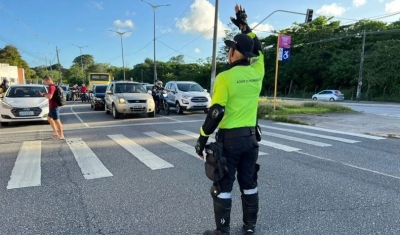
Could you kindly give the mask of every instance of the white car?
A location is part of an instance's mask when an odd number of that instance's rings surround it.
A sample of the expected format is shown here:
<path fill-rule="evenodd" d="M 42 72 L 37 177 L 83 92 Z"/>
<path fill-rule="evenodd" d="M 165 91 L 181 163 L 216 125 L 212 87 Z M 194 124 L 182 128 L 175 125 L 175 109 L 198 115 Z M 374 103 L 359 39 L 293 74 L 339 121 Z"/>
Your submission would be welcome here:
<path fill-rule="evenodd" d="M 164 86 L 168 93 L 166 101 L 170 106 L 175 107 L 176 113 L 181 114 L 185 111 L 193 110 L 194 111 L 202 110 L 207 113 L 211 105 L 211 99 L 210 94 L 197 83 L 190 81 L 170 81 Z"/>
<path fill-rule="evenodd" d="M 47 88 L 43 85 L 21 84 L 19 85 L 12 85 L 5 94 L 1 103 L 0 110 L 0 122 L 1 126 L 7 126 L 9 123 L 14 122 L 42 121 L 47 121 L 47 117 L 49 112 L 49 103 L 47 98 L 41 96 L 39 92 L 47 93 Z"/>
<path fill-rule="evenodd" d="M 344 95 L 338 90 L 324 90 L 320 92 L 313 95 L 312 98 L 313 100 L 328 101 L 343 101 L 344 99 Z"/>
<path fill-rule="evenodd" d="M 108 86 L 105 93 L 105 112 L 107 115 L 111 111 L 114 118 L 117 119 L 124 114 L 147 114 L 148 117 L 155 117 L 155 104 L 152 96 L 146 92 L 146 89 L 140 83 L 128 81 L 112 81 Z"/>

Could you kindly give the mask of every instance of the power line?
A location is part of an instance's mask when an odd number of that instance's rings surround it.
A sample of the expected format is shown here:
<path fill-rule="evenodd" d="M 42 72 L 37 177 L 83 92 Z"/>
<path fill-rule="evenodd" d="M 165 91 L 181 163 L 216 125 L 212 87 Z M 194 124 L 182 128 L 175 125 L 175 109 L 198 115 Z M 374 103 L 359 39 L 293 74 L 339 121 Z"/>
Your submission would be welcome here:
<path fill-rule="evenodd" d="M 157 41 L 164 45 L 165 46 L 178 53 L 183 55 L 185 55 L 181 52 L 169 46 L 157 39 Z M 196 60 L 196 58 L 186 55 L 184 56 L 187 56 L 188 57 Z"/>
<path fill-rule="evenodd" d="M 158 37 L 156 38 L 158 39 L 163 37 L 171 32 L 172 32 L 173 28 L 176 26 L 179 21 L 181 21 L 185 14 L 193 3 L 194 3 L 195 0 L 192 0 L 188 6 L 186 8 L 179 18 L 175 22 L 169 29 L 168 27 L 168 30 Z"/>
<path fill-rule="evenodd" d="M 138 50 L 134 52 L 129 54 L 125 54 L 125 56 L 127 56 L 139 53 L 140 52 L 142 52 L 142 50 L 148 47 L 153 41 L 154 40 L 152 40 L 148 42 L 145 46 Z M 118 56 L 114 58 L 107 61 L 108 62 L 110 62 L 121 57 L 122 56 Z"/>
<path fill-rule="evenodd" d="M 34 31 L 25 24 L 18 18 L 8 9 L 0 2 L 0 9 L 4 9 L 2 10 L 4 11 L 13 18 L 21 25 L 26 29 L 31 32 L 34 36 L 43 42 L 49 44 L 50 46 L 50 44 L 55 46 L 55 45 L 47 41 L 38 34 L 34 32 Z"/>
<path fill-rule="evenodd" d="M 215 27 L 211 27 L 211 28 L 203 33 L 197 37 L 195 38 L 191 41 L 182 47 L 177 50 L 178 51 L 179 51 L 184 48 L 186 47 L 201 37 L 207 33 L 212 29 Z M 161 60 L 170 56 L 176 53 L 175 51 L 174 53 L 172 53 L 166 56 L 161 58 L 160 60 Z"/>
<path fill-rule="evenodd" d="M 0 40 L 4 42 L 14 46 L 20 51 L 25 53 L 38 60 L 45 62 L 45 60 L 43 58 L 36 55 L 38 53 L 34 53 L 28 50 L 27 49 L 17 45 L 6 38 L 2 36 L 0 36 Z"/>

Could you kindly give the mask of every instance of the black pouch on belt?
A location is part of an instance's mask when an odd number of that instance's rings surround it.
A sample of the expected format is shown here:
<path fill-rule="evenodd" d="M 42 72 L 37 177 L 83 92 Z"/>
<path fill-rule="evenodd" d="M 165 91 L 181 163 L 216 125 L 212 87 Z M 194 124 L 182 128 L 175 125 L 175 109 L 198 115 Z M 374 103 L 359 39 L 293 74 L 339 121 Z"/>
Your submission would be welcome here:
<path fill-rule="evenodd" d="M 223 155 L 223 148 L 222 143 L 218 142 L 213 142 L 215 143 L 209 143 L 211 144 L 205 146 L 206 154 L 205 171 L 206 175 L 211 181 L 216 182 L 220 181 L 225 175 L 227 172 L 227 168 L 226 159 Z"/>

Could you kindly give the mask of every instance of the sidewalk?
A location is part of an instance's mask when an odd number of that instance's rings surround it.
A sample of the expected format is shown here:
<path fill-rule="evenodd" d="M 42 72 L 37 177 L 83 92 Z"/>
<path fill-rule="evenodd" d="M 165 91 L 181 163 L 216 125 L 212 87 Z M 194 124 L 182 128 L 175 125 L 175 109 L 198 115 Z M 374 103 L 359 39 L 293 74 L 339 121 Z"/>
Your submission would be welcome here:
<path fill-rule="evenodd" d="M 334 114 L 306 115 L 291 115 L 291 117 L 302 121 L 307 123 L 311 126 L 315 126 L 335 130 L 345 131 L 349 132 L 366 134 L 377 135 L 385 137 L 395 137 L 400 138 L 400 118 L 396 117 L 383 116 L 371 114 L 358 113 L 344 114 L 340 114 L 336 113 Z"/>

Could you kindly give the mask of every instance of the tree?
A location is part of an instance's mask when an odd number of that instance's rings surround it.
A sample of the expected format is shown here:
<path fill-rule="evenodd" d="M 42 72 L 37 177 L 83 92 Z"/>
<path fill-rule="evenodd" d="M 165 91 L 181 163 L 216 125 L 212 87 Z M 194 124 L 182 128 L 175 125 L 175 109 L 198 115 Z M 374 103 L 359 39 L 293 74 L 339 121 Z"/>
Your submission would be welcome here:
<path fill-rule="evenodd" d="M 19 68 L 23 68 L 25 72 L 25 78 L 27 79 L 31 79 L 34 74 L 30 68 L 29 69 L 28 63 L 24 60 L 22 58 L 17 48 L 11 45 L 8 45 L 1 49 L 0 50 L 0 63 L 5 63 L 10 65 L 11 66 L 16 66 Z"/>
<path fill-rule="evenodd" d="M 79 56 L 74 59 L 73 62 L 74 65 L 80 65 L 78 66 L 82 67 L 81 61 L 81 57 L 82 57 L 82 61 L 83 65 L 85 68 L 89 67 L 89 66 L 94 64 L 94 59 L 92 55 L 86 54 L 81 55 L 83 56 Z"/>
<path fill-rule="evenodd" d="M 170 58 L 169 62 L 172 63 L 182 64 L 186 63 L 184 61 L 184 55 L 176 55 L 178 56 L 174 56 Z"/>
<path fill-rule="evenodd" d="M 228 24 L 228 25 L 230 29 L 229 30 L 225 30 L 225 36 L 223 39 L 223 41 L 228 40 L 232 40 L 234 37 L 235 36 L 240 33 L 239 29 L 234 25 L 231 23 Z M 220 62 L 225 63 L 228 61 L 228 57 L 229 49 L 224 43 L 223 46 L 221 46 L 218 52 L 217 61 Z"/>

